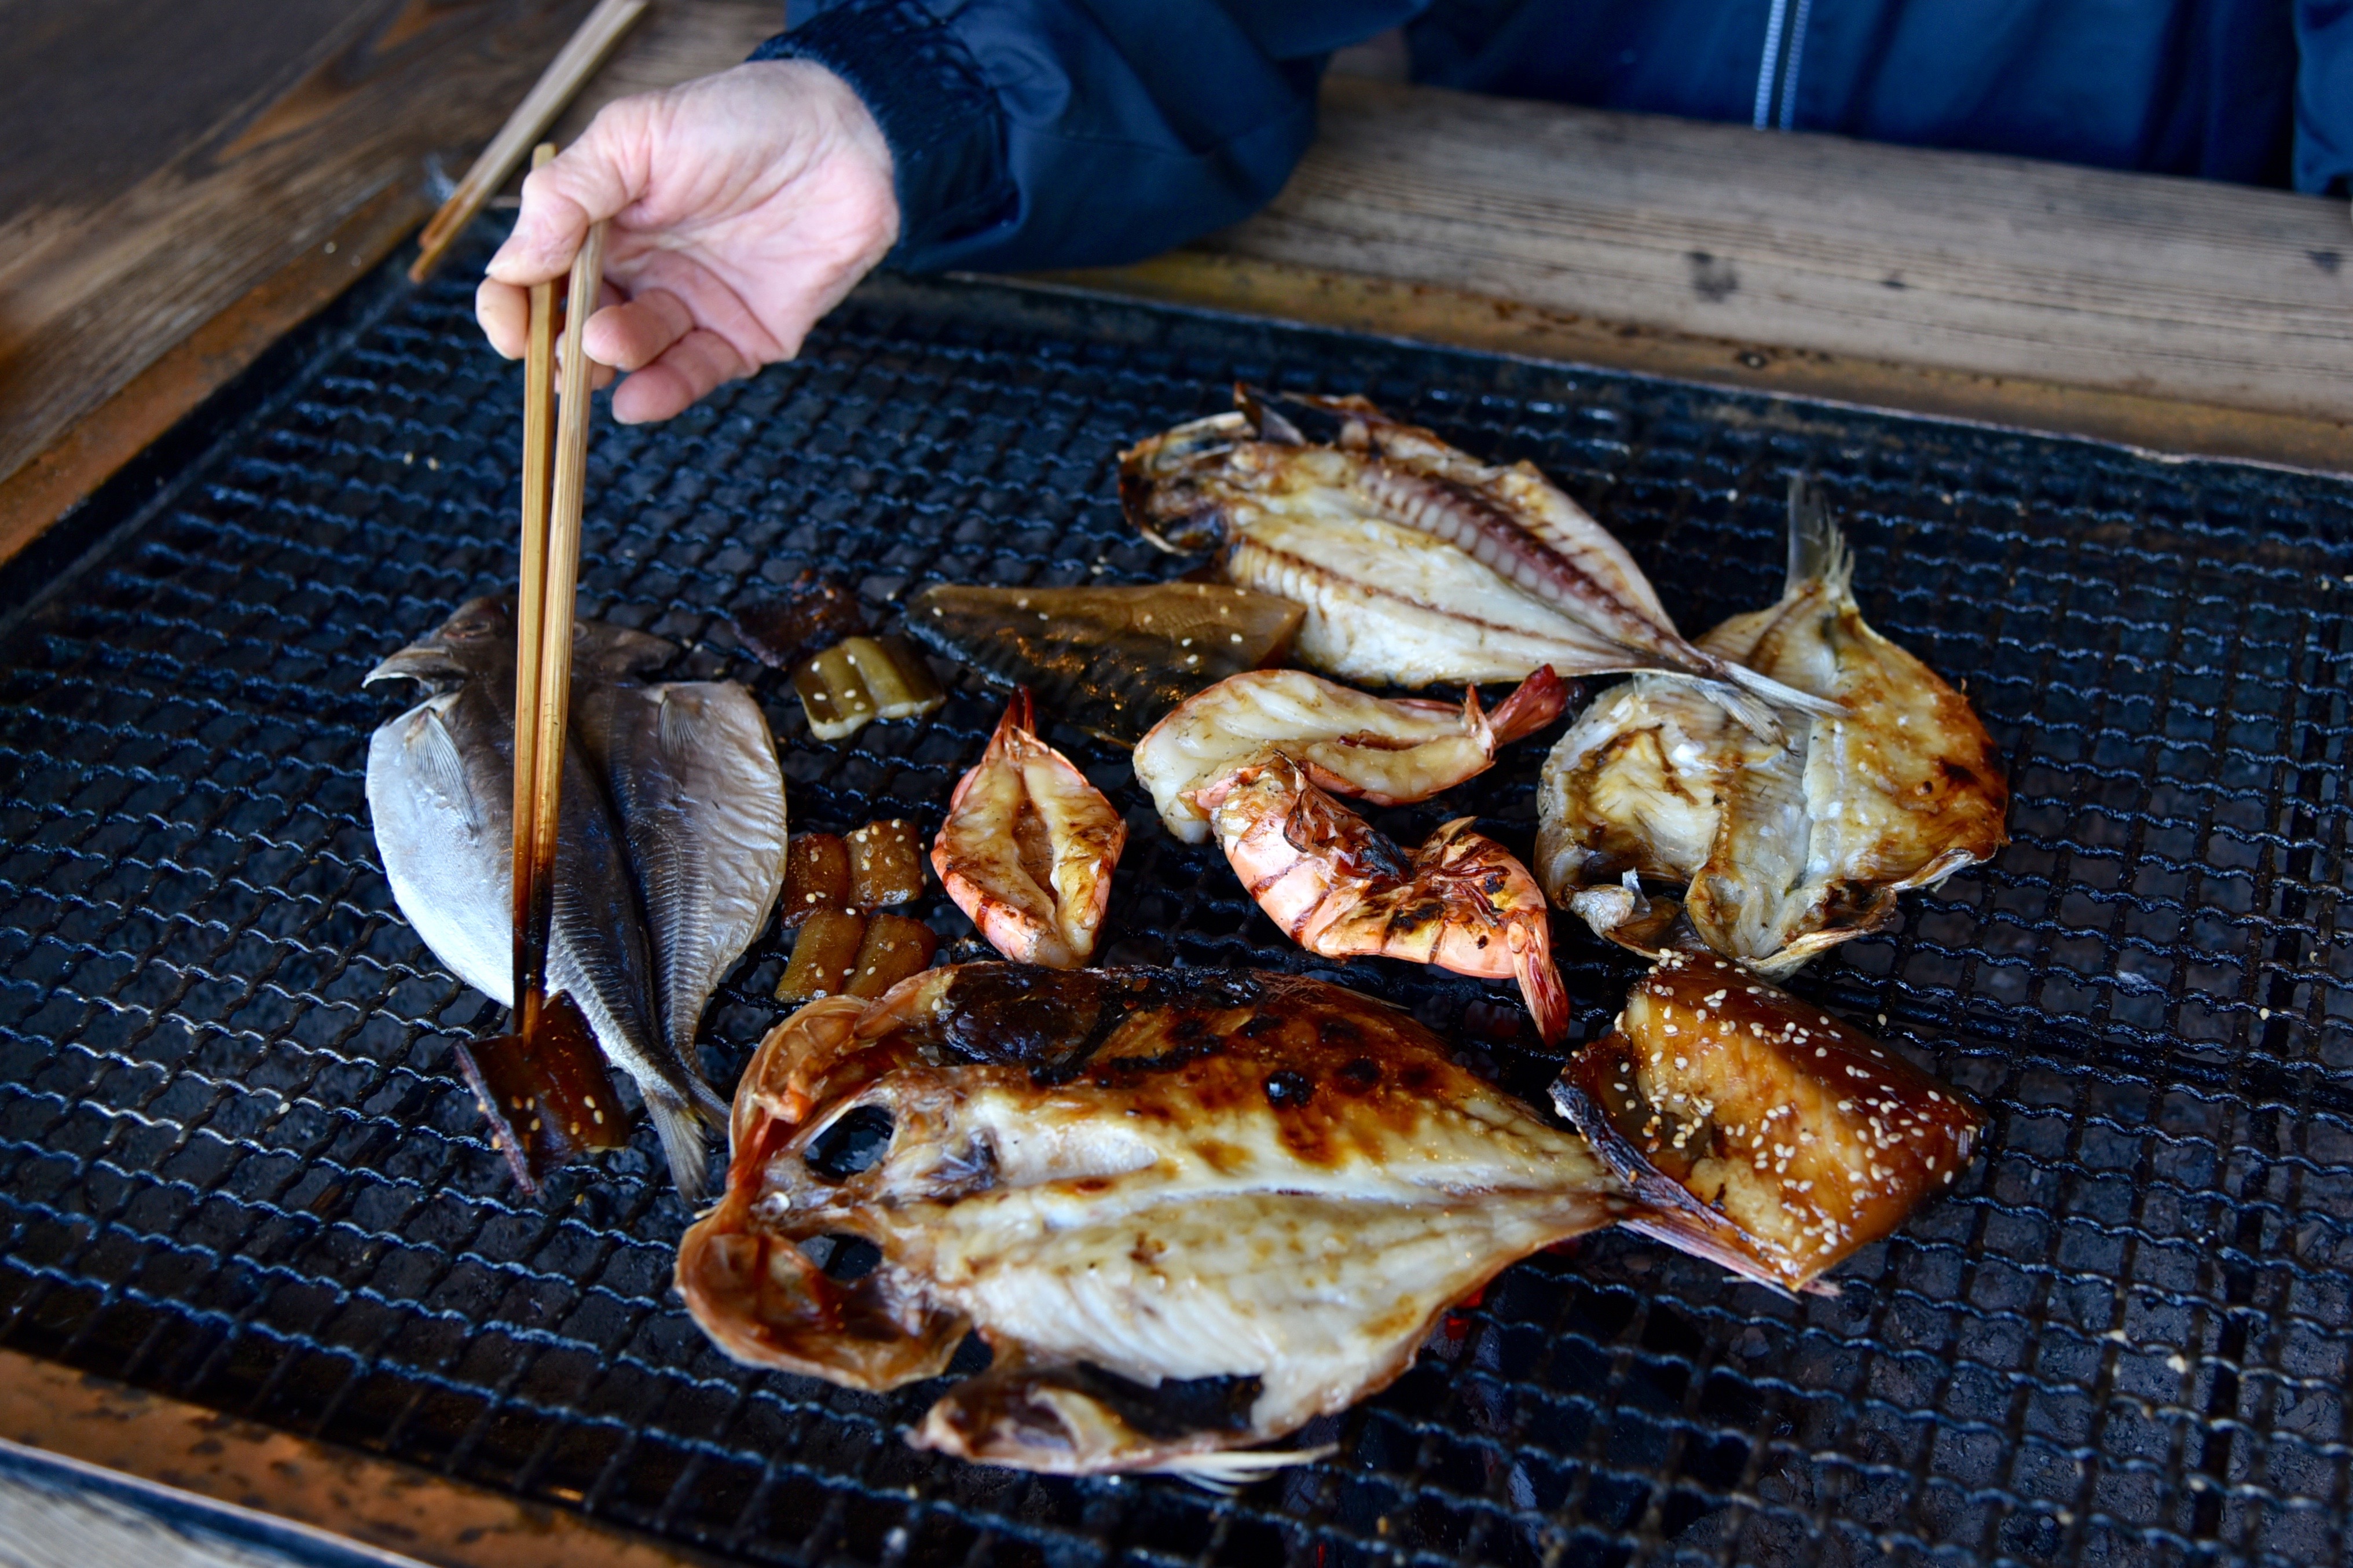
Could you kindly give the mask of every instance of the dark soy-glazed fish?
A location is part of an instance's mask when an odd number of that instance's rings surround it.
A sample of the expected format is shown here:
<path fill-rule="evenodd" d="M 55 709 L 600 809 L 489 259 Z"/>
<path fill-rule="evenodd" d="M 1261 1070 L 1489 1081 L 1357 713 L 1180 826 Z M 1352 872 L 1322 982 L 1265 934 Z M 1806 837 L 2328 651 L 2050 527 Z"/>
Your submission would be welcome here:
<path fill-rule="evenodd" d="M 836 997 L 809 1004 L 769 1035 L 738 1088 L 726 1195 L 682 1242 L 677 1280 L 695 1321 L 733 1357 L 876 1391 L 941 1374 L 967 1331 L 977 1329 L 996 1354 L 991 1367 L 948 1388 L 913 1433 L 915 1445 L 992 1464 L 1063 1474 L 1159 1469 L 1212 1482 L 1242 1480 L 1300 1455 L 1240 1453 L 1383 1387 L 1405 1370 L 1439 1314 L 1518 1258 L 1610 1222 L 1621 1190 L 1580 1139 L 1553 1128 L 1454 1063 L 1447 1045 L 1402 1013 L 1328 984 L 1278 974 L 1134 969 L 1059 971 L 992 963 L 928 971 L 871 1003 Z M 822 1238 L 847 1236 L 873 1244 L 881 1261 L 854 1279 L 828 1273 Z"/>
<path fill-rule="evenodd" d="M 1955 871 L 1991 858 L 2006 841 L 2007 785 L 1990 739 L 1964 696 L 1864 622 L 1851 591 L 1852 561 L 1812 488 L 1792 482 L 1788 584 L 1777 605 L 1730 618 L 1703 637 L 1702 647 L 1838 704 L 1831 715 L 1790 715 L 1783 742 L 1758 738 L 1678 684 L 1644 676 L 1600 697 L 1559 741 L 1542 772 L 1535 868 L 1549 895 L 1608 937 L 1653 951 L 1674 911 L 1671 900 L 1646 900 L 1628 877 L 1687 886 L 1682 912 L 1707 946 L 1776 975 L 1786 975 L 1825 949 L 1891 922 L 1902 890 L 1937 885 Z"/>
<path fill-rule="evenodd" d="M 670 1047 L 681 1061 L 692 1064 L 698 1022 L 720 982 L 765 927 L 782 889 L 786 844 L 785 793 L 776 748 L 764 716 L 745 689 L 733 682 L 626 683 L 668 662 L 678 649 L 660 638 L 594 622 L 581 622 L 576 647 L 575 725 L 620 820 L 652 947 L 659 1012 Z"/>
<path fill-rule="evenodd" d="M 1872 1040 L 1735 963 L 1705 953 L 1670 952 L 1633 991 L 1609 1035 L 1583 1049 L 1555 1084 L 1554 1100 L 1643 1203 L 1628 1226 L 1764 1282 L 1800 1290 L 1860 1247 L 1891 1234 L 1920 1202 L 1951 1185 L 1971 1157 L 1983 1121 L 1974 1105 Z"/>
<path fill-rule="evenodd" d="M 1759 734 L 1778 734 L 1772 705 L 1820 709 L 1820 701 L 1685 641 L 1623 546 L 1530 464 L 1482 465 L 1423 429 L 1389 419 L 1362 397 L 1277 396 L 1237 387 L 1240 411 L 1187 423 L 1122 454 L 1121 490 L 1128 516 L 1148 537 L 1173 550 L 1214 549 L 1229 581 L 1301 602 L 1308 609 L 1295 645 L 1302 662 L 1343 679 L 1408 686 L 1523 679 L 1547 663 L 1565 677 L 1651 669 L 1695 682 Z"/>
<path fill-rule="evenodd" d="M 408 679 L 442 690 L 380 727 L 371 741 L 366 789 L 378 847 L 396 902 L 431 950 L 459 979 L 502 1005 L 512 1005 L 512 790 L 515 631 L 511 603 L 496 596 L 470 601 L 433 633 L 384 660 L 366 681 Z M 725 1108 L 663 1027 L 657 954 L 649 935 L 628 837 L 576 723 L 565 743 L 548 964 L 549 989 L 574 998 L 604 1055 L 637 1082 L 682 1194 L 696 1195 L 702 1185 L 703 1119 L 723 1124 Z M 596 638 L 614 629 L 575 631 L 591 653 L 575 670 L 574 710 L 610 674 L 599 671 Z"/>
<path fill-rule="evenodd" d="M 939 584 L 922 591 L 908 606 L 908 634 L 940 654 L 967 665 L 997 684 L 1028 686 L 1050 711 L 1103 738 L 1131 745 L 1183 700 L 1228 677 L 1268 665 L 1286 652 L 1305 612 L 1291 601 L 1231 586 L 1178 582 L 1135 586 L 1017 588 Z"/>

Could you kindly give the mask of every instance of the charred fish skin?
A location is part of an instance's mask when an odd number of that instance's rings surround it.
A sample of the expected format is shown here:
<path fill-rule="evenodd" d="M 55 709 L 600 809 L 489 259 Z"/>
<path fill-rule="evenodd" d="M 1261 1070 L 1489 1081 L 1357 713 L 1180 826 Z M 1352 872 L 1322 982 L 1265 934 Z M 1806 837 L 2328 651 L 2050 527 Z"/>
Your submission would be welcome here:
<path fill-rule="evenodd" d="M 1066 721 L 1113 743 L 1130 746 L 1184 700 L 1229 676 L 1261 668 L 1281 658 L 1290 647 L 1304 611 L 1289 601 L 1230 585 L 1175 582 L 1143 585 L 1024 588 L 937 584 L 920 592 L 907 607 L 907 634 L 936 653 L 961 662 L 999 687 L 1027 687 Z"/>
<path fill-rule="evenodd" d="M 404 678 L 433 687 L 455 685 L 383 725 L 371 741 L 367 789 L 377 844 L 396 903 L 434 952 L 461 980 L 504 1006 L 513 1005 L 512 881 L 514 625 L 511 603 L 495 595 L 467 602 L 434 632 L 390 656 L 369 673 L 365 683 Z M 723 1103 L 674 1052 L 658 1025 L 653 952 L 645 930 L 636 883 L 607 792 L 575 733 L 565 745 L 548 960 L 549 988 L 573 996 L 607 1058 L 631 1076 L 645 1099 L 681 1195 L 697 1197 L 703 1184 L 702 1116 L 723 1121 Z M 641 659 L 651 651 L 624 638 L 609 659 Z M 592 649 L 584 666 L 609 668 Z"/>
<path fill-rule="evenodd" d="M 1867 1037 L 1774 986 L 1752 970 L 1708 953 L 1670 952 L 1635 989 L 1611 1032 L 1576 1057 L 1554 1086 L 1553 1100 L 1647 1206 L 1628 1226 L 1784 1291 L 1804 1290 L 1859 1248 L 1894 1233 L 1922 1201 L 1951 1186 L 1973 1157 L 1985 1121 L 1974 1104 Z"/>
<path fill-rule="evenodd" d="M 1625 548 L 1531 465 L 1482 465 L 1424 430 L 1388 417 L 1364 399 L 1270 395 L 1237 386 L 1241 414 L 1185 424 L 1122 454 L 1122 497 L 1133 522 L 1153 541 L 1177 550 L 1215 546 L 1228 579 L 1299 600 L 1310 609 L 1297 645 L 1303 660 L 1341 679 L 1404 685 L 1522 678 L 1544 663 L 1568 676 L 1659 670 L 1694 680 L 1758 734 L 1778 735 L 1775 705 L 1816 711 L 1825 704 L 1696 647 L 1680 636 Z"/>
<path fill-rule="evenodd" d="M 1965 697 L 1864 622 L 1852 593 L 1852 559 L 1814 490 L 1799 479 L 1792 485 L 1789 576 L 1776 605 L 1731 618 L 1707 634 L 1701 645 L 1837 703 L 1835 714 L 1792 718 L 1785 744 L 1771 743 L 1728 723 L 1685 690 L 1644 676 L 1600 698 L 1556 745 L 1540 777 L 1537 870 L 1554 901 L 1585 911 L 1603 934 L 1617 939 L 1612 904 L 1591 890 L 1629 873 L 1687 887 L 1684 917 L 1706 945 L 1778 977 L 1831 946 L 1884 926 L 1897 915 L 1897 895 L 1992 858 L 2006 842 L 2007 784 L 1992 742 Z"/>
<path fill-rule="evenodd" d="M 699 1325 L 737 1359 L 878 1390 L 938 1373 L 969 1328 L 992 1343 L 995 1364 L 947 1391 L 913 1434 L 916 1445 L 988 1463 L 1059 1474 L 1155 1469 L 1234 1479 L 1286 1458 L 1230 1451 L 1278 1437 L 1394 1380 L 1444 1309 L 1526 1252 L 1606 1224 L 1620 1211 L 1620 1187 L 1585 1147 L 1455 1065 L 1444 1044 L 1398 1011 L 1326 984 L 1276 974 L 1122 970 L 1067 972 L 984 963 L 924 973 L 871 1005 L 833 997 L 805 1006 L 765 1040 L 738 1090 L 728 1193 L 682 1243 L 677 1280 Z M 797 1244 L 845 1232 L 873 1242 L 882 1261 L 856 1280 L 831 1279 Z"/>

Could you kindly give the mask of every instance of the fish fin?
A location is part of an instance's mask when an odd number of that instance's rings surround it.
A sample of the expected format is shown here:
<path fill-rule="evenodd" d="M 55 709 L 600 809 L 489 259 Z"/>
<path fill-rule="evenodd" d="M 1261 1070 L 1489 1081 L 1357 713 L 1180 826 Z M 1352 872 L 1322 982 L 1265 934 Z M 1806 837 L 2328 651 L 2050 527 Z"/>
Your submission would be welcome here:
<path fill-rule="evenodd" d="M 659 702 L 658 731 L 659 745 L 668 755 L 678 759 L 696 756 L 702 743 L 705 718 L 700 700 L 690 700 L 675 685 L 659 688 Z"/>
<path fill-rule="evenodd" d="M 1337 1451 L 1337 1444 L 1325 1444 L 1308 1448 L 1290 1450 L 1224 1450 L 1174 1456 L 1150 1468 L 1148 1472 L 1173 1475 L 1215 1495 L 1229 1497 L 1238 1494 L 1243 1488 L 1278 1470 L 1317 1462 Z"/>
<path fill-rule="evenodd" d="M 1792 474 L 1789 483 L 1788 562 L 1784 597 L 1797 595 L 1810 583 L 1820 582 L 1834 598 L 1843 599 L 1851 590 L 1852 560 L 1842 532 L 1831 521 L 1819 484 L 1810 475 Z"/>
<path fill-rule="evenodd" d="M 1834 699 L 1817 696 L 1774 679 L 1736 662 L 1726 660 L 1724 667 L 1727 679 L 1768 705 L 1817 716 L 1838 717 L 1848 711 L 1843 704 Z M 1737 709 L 1726 704 L 1727 711 L 1765 740 L 1779 739 L 1778 721 L 1770 730 L 1760 730 Z"/>
<path fill-rule="evenodd" d="M 712 1128 L 724 1131 L 729 1127 L 732 1115 L 732 1107 L 728 1100 L 721 1095 L 698 1075 L 690 1079 L 691 1093 L 696 1112 Z"/>
<path fill-rule="evenodd" d="M 667 1084 L 640 1084 L 646 1109 L 661 1143 L 677 1192 L 690 1205 L 700 1201 L 707 1187 L 704 1128 L 695 1107 Z"/>
<path fill-rule="evenodd" d="M 463 760 L 455 740 L 436 707 L 428 703 L 418 710 L 418 721 L 414 732 L 414 751 L 430 786 L 449 800 L 460 815 L 470 834 L 479 836 L 482 829 L 480 812 L 466 783 Z"/>

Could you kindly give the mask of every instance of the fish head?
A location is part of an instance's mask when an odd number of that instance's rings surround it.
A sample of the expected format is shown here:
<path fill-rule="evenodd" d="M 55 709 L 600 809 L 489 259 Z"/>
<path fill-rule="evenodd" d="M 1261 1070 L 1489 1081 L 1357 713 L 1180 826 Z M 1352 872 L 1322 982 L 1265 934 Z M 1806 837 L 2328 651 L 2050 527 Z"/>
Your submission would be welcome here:
<path fill-rule="evenodd" d="M 1272 392 L 1238 383 L 1234 389 L 1235 402 L 1261 440 L 1284 446 L 1328 446 L 1360 451 L 1371 446 L 1371 426 L 1388 422 L 1374 405 L 1360 395 L 1332 396 Z"/>
<path fill-rule="evenodd" d="M 642 679 L 666 664 L 679 653 L 678 644 L 650 634 L 597 620 L 575 620 L 574 667 L 579 676 L 596 679 L 619 680 Z"/>
<path fill-rule="evenodd" d="M 364 687 L 393 679 L 412 679 L 439 688 L 501 669 L 512 671 L 516 649 L 516 630 L 512 596 L 493 594 L 468 601 L 430 633 L 387 657 L 363 678 Z"/>
<path fill-rule="evenodd" d="M 1149 542 L 1172 553 L 1190 553 L 1212 548 L 1223 541 L 1226 530 L 1219 477 L 1238 446 L 1252 441 L 1256 434 L 1245 415 L 1228 413 L 1187 422 L 1120 454 L 1120 493 L 1125 516 Z"/>

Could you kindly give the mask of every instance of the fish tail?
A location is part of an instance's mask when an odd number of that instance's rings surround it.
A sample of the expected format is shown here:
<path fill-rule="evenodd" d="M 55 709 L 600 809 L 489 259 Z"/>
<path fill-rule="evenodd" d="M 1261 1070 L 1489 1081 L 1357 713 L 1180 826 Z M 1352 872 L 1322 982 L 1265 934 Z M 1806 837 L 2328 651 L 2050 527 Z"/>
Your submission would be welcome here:
<path fill-rule="evenodd" d="M 1793 474 L 1789 480 L 1788 562 L 1784 597 L 1799 594 L 1810 583 L 1820 583 L 1834 598 L 1845 598 L 1851 588 L 1852 560 L 1841 531 L 1831 521 L 1819 484 L 1810 475 Z"/>
<path fill-rule="evenodd" d="M 668 1084 L 641 1084 L 646 1108 L 661 1143 L 677 1192 L 690 1205 L 700 1201 L 707 1187 L 704 1128 L 696 1105 Z"/>

